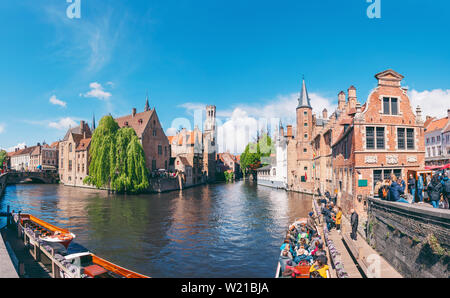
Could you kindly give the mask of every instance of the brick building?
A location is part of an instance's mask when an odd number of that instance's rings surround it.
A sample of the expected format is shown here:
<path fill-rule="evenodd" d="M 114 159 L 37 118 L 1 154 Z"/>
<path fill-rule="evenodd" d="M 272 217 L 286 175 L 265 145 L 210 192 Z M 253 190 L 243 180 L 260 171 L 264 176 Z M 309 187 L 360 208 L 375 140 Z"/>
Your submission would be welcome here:
<path fill-rule="evenodd" d="M 208 182 L 214 182 L 216 174 L 216 164 L 217 142 L 216 117 L 216 106 L 208 105 L 206 108 L 206 120 L 204 124 L 203 133 L 203 171 L 205 172 L 206 178 Z"/>
<path fill-rule="evenodd" d="M 301 92 L 298 101 L 299 102 L 296 111 L 296 133 L 293 132 L 292 126 L 287 126 L 287 165 L 288 169 L 287 178 L 288 190 L 300 192 L 310 193 L 314 190 L 314 185 L 312 164 L 313 154 L 312 147 L 313 121 L 312 108 L 306 87 L 305 80 L 303 80 Z"/>
<path fill-rule="evenodd" d="M 425 145 L 426 149 L 425 158 L 425 162 L 427 166 L 438 166 L 445 165 L 450 163 L 450 108 L 447 112 L 448 116 L 440 119 L 429 119 L 432 117 L 428 117 L 429 121 L 425 122 Z"/>
<path fill-rule="evenodd" d="M 221 153 L 217 154 L 216 163 L 216 172 L 219 173 L 223 173 L 227 171 L 230 171 L 234 173 L 235 180 L 236 179 L 240 179 L 241 175 L 240 162 L 238 161 L 236 156 L 228 152 L 224 153 Z"/>
<path fill-rule="evenodd" d="M 156 108 L 150 109 L 148 99 L 147 99 L 144 112 L 138 113 L 134 107 L 131 114 L 126 116 L 120 117 L 115 120 L 121 128 L 126 127 L 130 127 L 134 129 L 143 147 L 145 154 L 147 168 L 148 168 L 150 172 L 169 168 L 170 153 L 169 142 L 163 129 L 155 109 Z"/>
<path fill-rule="evenodd" d="M 333 131 L 333 125 L 335 124 L 334 117 L 328 118 L 328 112 L 325 108 L 322 112 L 322 117 L 320 118 L 313 115 L 313 138 L 312 143 L 313 157 L 312 161 L 314 185 L 315 190 L 319 189 L 323 195 L 328 190 L 332 195 L 333 191 L 332 180 L 333 176 L 332 163 L 332 152 L 331 143 Z"/>
<path fill-rule="evenodd" d="M 169 136 L 168 138 L 170 146 L 171 157 L 176 159 L 175 160 L 174 166 L 176 171 L 184 172 L 186 176 L 186 184 L 187 186 L 206 182 L 206 175 L 203 168 L 203 134 L 197 127 L 192 131 L 188 131 L 184 128 L 174 136 Z M 185 170 L 189 168 L 189 172 Z"/>
<path fill-rule="evenodd" d="M 29 171 L 37 171 L 41 169 L 44 170 L 57 170 L 58 166 L 58 150 L 56 146 L 50 146 L 47 144 L 40 145 L 39 142 L 31 153 L 30 160 L 30 164 Z"/>
<path fill-rule="evenodd" d="M 73 186 L 88 186 L 83 183 L 83 179 L 89 174 L 89 147 L 92 135 L 91 129 L 85 121 L 80 121 L 80 125 L 74 128 L 70 128 L 66 134 L 63 140 L 59 142 L 59 172 L 60 180 L 64 185 Z"/>
<path fill-rule="evenodd" d="M 342 206 L 346 213 L 353 207 L 363 214 L 367 203 L 365 198 L 374 194 L 374 187 L 377 181 L 386 178 L 393 174 L 406 180 L 407 171 L 423 169 L 425 160 L 424 129 L 420 108 L 414 114 L 406 89 L 401 86 L 401 82 L 404 77 L 393 70 L 387 70 L 375 75 L 378 85 L 370 94 L 365 104 L 361 106 L 356 97 L 356 89 L 352 86 L 348 91 L 348 101 L 344 103 L 345 94 L 340 93 L 338 109 L 335 114 L 332 142 L 333 168 L 333 185 L 338 195 L 338 204 Z"/>
<path fill-rule="evenodd" d="M 175 158 L 174 165 L 174 169 L 183 172 L 187 169 L 193 173 L 186 172 L 186 186 L 215 181 L 216 167 L 216 154 L 217 150 L 216 139 L 216 106 L 207 105 L 206 108 L 206 119 L 204 125 L 203 132 L 196 126 L 193 131 L 188 131 L 184 128 L 178 132 L 175 136 L 168 136 L 170 147 L 171 158 Z M 178 158 L 183 156 L 183 159 Z"/>
<path fill-rule="evenodd" d="M 31 158 L 31 154 L 34 150 L 36 146 L 30 147 L 24 146 L 26 147 L 22 149 L 16 148 L 14 152 L 12 152 L 8 155 L 10 158 L 10 166 L 12 170 L 19 171 L 30 171 L 31 169 L 31 163 L 30 165 Z"/>

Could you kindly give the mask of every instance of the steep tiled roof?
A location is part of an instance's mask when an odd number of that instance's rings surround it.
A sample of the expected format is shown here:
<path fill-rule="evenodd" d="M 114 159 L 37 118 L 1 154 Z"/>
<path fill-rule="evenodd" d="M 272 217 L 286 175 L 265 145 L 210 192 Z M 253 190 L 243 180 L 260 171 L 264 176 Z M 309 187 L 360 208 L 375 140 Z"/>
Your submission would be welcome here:
<path fill-rule="evenodd" d="M 36 146 L 32 152 L 31 151 L 31 155 L 40 155 L 41 151 L 41 146 Z"/>
<path fill-rule="evenodd" d="M 115 120 L 121 128 L 126 127 L 130 127 L 134 129 L 138 137 L 141 138 L 144 131 L 154 112 L 154 108 L 153 110 L 145 111 L 146 112 L 137 113 L 133 116 L 132 114 L 118 118 L 115 119 Z"/>
<path fill-rule="evenodd" d="M 78 126 L 73 128 L 72 128 L 68 130 L 63 140 L 63 141 L 67 141 L 70 134 L 78 134 L 82 135 L 81 128 L 82 127 Z M 86 136 L 89 137 L 91 136 L 91 132 L 88 124 L 86 123 L 85 122 L 84 127 L 85 131 L 87 132 Z"/>
<path fill-rule="evenodd" d="M 35 150 L 36 146 L 32 146 L 34 147 L 29 147 L 19 150 L 16 152 L 12 152 L 13 154 L 12 153 L 11 157 L 14 156 L 18 156 L 23 155 L 30 154 Z"/>
<path fill-rule="evenodd" d="M 168 137 L 169 143 L 171 144 L 175 143 L 176 145 L 181 146 L 185 143 L 183 142 L 186 141 L 186 145 L 194 145 L 196 140 L 196 138 L 200 144 L 202 141 L 202 132 L 198 130 L 193 130 L 195 131 L 186 131 L 185 134 L 181 132 L 180 132 L 175 136 Z M 186 140 L 183 140 L 185 136 Z"/>
<path fill-rule="evenodd" d="M 446 125 L 447 125 L 448 121 L 448 117 L 443 118 L 439 119 L 438 119 L 431 122 L 426 129 L 426 133 L 428 133 L 439 130 L 443 130 Z"/>
<path fill-rule="evenodd" d="M 73 139 L 75 143 L 76 144 L 78 145 L 80 141 L 84 138 L 83 135 L 79 134 L 71 134 L 73 135 Z"/>
<path fill-rule="evenodd" d="M 431 122 L 435 120 L 435 118 L 433 117 L 429 117 L 429 119 L 428 117 L 424 123 L 424 125 L 425 131 L 427 129 Z"/>
<path fill-rule="evenodd" d="M 85 139 L 81 139 L 78 145 L 77 146 L 76 151 L 82 151 L 87 150 L 88 147 L 91 141 L 91 138 L 87 138 Z"/>

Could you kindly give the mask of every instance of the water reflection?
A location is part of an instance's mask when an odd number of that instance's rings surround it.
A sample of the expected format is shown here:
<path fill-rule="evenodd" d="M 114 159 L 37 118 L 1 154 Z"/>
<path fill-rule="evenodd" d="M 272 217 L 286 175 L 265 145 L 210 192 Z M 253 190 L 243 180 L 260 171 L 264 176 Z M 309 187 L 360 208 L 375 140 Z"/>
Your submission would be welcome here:
<path fill-rule="evenodd" d="M 210 185 L 188 189 L 182 192 L 137 196 L 114 196 L 102 191 L 50 185 L 27 185 L 11 186 L 7 188 L 4 198 L 0 199 L 0 210 L 6 210 L 6 205 L 10 205 L 12 209 L 30 213 L 56 225 L 68 228 L 77 235 L 76 241 L 97 254 L 118 264 L 144 274 L 155 277 L 273 277 L 280 246 L 287 226 L 297 218 L 306 216 L 311 209 L 311 198 L 307 196 L 264 187 L 258 187 L 250 182 L 240 182 L 233 184 Z"/>

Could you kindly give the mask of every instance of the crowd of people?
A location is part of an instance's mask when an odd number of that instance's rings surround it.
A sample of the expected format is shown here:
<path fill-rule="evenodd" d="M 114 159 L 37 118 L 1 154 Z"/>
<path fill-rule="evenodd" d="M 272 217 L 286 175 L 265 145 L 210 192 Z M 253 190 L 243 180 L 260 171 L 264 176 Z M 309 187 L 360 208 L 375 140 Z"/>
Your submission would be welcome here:
<path fill-rule="evenodd" d="M 299 272 L 295 269 L 299 267 L 309 267 L 309 278 L 330 278 L 327 254 L 324 248 L 325 244 L 323 239 L 317 229 L 317 220 L 319 225 L 321 218 L 326 225 L 327 230 L 330 231 L 335 228 L 341 235 L 341 228 L 343 212 L 341 206 L 336 206 L 335 199 L 326 194 L 318 200 L 319 205 L 316 205 L 316 213 L 322 215 L 315 217 L 314 212 L 310 212 L 306 221 L 297 221 L 289 227 L 283 243 L 280 248 L 281 252 L 279 260 L 281 273 L 281 277 L 298 277 Z M 358 215 L 354 209 L 351 209 L 351 213 L 350 222 L 352 231 L 350 235 L 353 240 L 357 241 Z"/>
<path fill-rule="evenodd" d="M 324 241 L 317 231 L 316 223 L 316 219 L 313 212 L 311 212 L 306 222 L 298 221 L 291 225 L 288 230 L 283 245 L 280 247 L 281 253 L 279 261 L 280 263 L 281 277 L 288 278 L 299 276 L 301 267 L 307 269 L 310 278 L 330 278 L 327 254 L 324 248 Z"/>
<path fill-rule="evenodd" d="M 404 203 L 415 203 L 416 194 L 417 196 L 419 205 L 424 203 L 424 193 L 427 194 L 429 202 L 434 208 L 449 209 L 450 189 L 450 180 L 446 171 L 442 172 L 438 172 L 433 176 L 427 175 L 424 182 L 422 175 L 419 175 L 417 181 L 411 174 L 409 177 L 407 183 L 400 177 L 393 175 L 388 179 L 378 181 L 375 186 L 375 193 L 383 200 Z"/>

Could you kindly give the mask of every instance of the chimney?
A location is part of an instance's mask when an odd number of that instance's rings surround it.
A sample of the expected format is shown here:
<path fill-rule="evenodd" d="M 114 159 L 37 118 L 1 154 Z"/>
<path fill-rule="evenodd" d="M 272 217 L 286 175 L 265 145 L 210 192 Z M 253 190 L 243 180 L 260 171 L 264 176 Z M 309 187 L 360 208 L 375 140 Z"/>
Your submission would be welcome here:
<path fill-rule="evenodd" d="M 431 119 L 432 117 L 428 115 L 427 114 L 426 119 L 427 121 Z"/>
<path fill-rule="evenodd" d="M 323 111 L 323 116 L 322 114 L 323 118 L 324 119 L 328 119 L 328 113 L 326 107 Z"/>
<path fill-rule="evenodd" d="M 280 138 L 284 137 L 284 127 L 282 126 L 280 126 L 279 133 Z"/>
<path fill-rule="evenodd" d="M 341 91 L 338 96 L 338 108 L 339 110 L 343 110 L 345 105 L 346 100 L 346 96 L 344 92 L 345 91 Z"/>
<path fill-rule="evenodd" d="M 356 95 L 356 88 L 352 85 L 348 90 L 348 101 L 351 109 L 356 107 L 357 96 Z"/>
<path fill-rule="evenodd" d="M 293 135 L 292 129 L 292 125 L 287 125 L 287 137 L 291 138 Z"/>
<path fill-rule="evenodd" d="M 136 108 L 133 108 L 132 111 L 132 116 L 134 117 L 136 114 Z"/>
<path fill-rule="evenodd" d="M 417 120 L 423 121 L 422 120 L 422 111 L 420 107 L 421 106 L 417 106 L 416 111 L 416 116 Z"/>
<path fill-rule="evenodd" d="M 83 133 L 84 131 L 85 122 L 82 120 L 80 122 L 80 132 Z"/>

